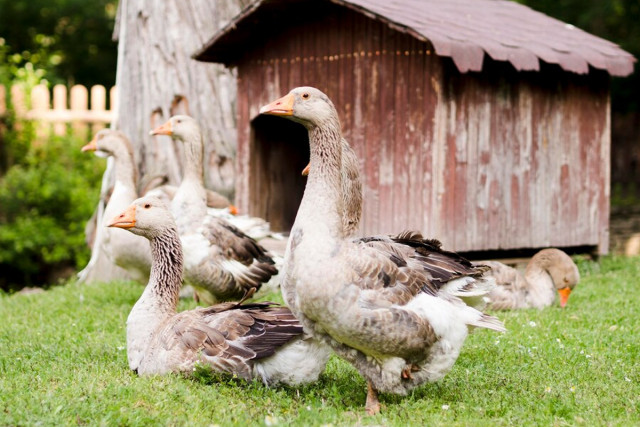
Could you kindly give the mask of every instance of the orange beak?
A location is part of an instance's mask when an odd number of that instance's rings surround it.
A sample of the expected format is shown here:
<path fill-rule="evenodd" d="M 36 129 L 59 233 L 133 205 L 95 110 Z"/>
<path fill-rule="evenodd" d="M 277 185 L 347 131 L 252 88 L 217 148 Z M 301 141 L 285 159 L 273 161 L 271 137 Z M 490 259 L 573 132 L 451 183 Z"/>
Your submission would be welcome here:
<path fill-rule="evenodd" d="M 310 171 L 310 162 L 303 170 L 301 174 L 303 176 L 308 176 L 308 175 Z"/>
<path fill-rule="evenodd" d="M 135 215 L 135 205 L 130 205 L 124 212 L 112 219 L 111 223 L 106 226 L 111 227 L 115 227 L 125 229 L 129 229 L 135 226 L 136 222 Z"/>
<path fill-rule="evenodd" d="M 91 151 L 96 151 L 97 149 L 96 139 L 94 137 L 88 144 L 84 145 L 81 149 L 82 152 Z"/>
<path fill-rule="evenodd" d="M 293 94 L 288 94 L 280 98 L 267 105 L 263 106 L 260 110 L 260 114 L 267 114 L 279 116 L 289 116 L 293 115 L 293 109 L 294 99 L 295 99 Z"/>
<path fill-rule="evenodd" d="M 560 298 L 560 305 L 563 309 L 565 307 L 568 301 L 570 295 L 572 291 L 570 287 L 564 287 L 566 288 L 558 289 L 558 291 Z"/>
<path fill-rule="evenodd" d="M 172 128 L 171 121 L 167 121 L 167 122 L 160 126 L 150 132 L 150 135 L 172 135 Z"/>
<path fill-rule="evenodd" d="M 232 204 L 228 206 L 229 212 L 229 213 L 234 216 L 238 214 L 238 210 L 236 206 Z"/>

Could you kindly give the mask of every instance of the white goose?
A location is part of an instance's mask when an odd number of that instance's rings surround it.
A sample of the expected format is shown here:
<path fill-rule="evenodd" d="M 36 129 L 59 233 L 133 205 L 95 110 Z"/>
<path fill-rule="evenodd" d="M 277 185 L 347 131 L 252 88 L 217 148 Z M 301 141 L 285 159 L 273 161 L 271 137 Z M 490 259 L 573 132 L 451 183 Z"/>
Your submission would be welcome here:
<path fill-rule="evenodd" d="M 395 237 L 382 236 L 353 240 L 344 236 L 344 189 L 342 181 L 342 139 L 340 123 L 334 106 L 325 94 L 314 88 L 302 87 L 262 108 L 261 113 L 282 116 L 301 123 L 309 131 L 310 157 L 310 172 L 303 198 L 289 239 L 281 285 L 285 300 L 308 332 L 330 344 L 336 352 L 354 365 L 368 382 L 366 409 L 371 414 L 379 412 L 378 390 L 402 394 L 424 382 L 438 380 L 450 369 L 457 358 L 470 327 L 480 327 L 504 331 L 501 321 L 465 304 L 458 296 L 479 296 L 487 293 L 492 284 L 481 277 L 486 268 L 476 267 L 456 254 L 443 251 L 437 241 L 423 239 L 419 233 L 404 233 Z"/>
<path fill-rule="evenodd" d="M 129 314 L 127 321 L 127 352 L 129 367 L 140 375 L 161 374 L 172 372 L 191 372 L 196 363 L 208 364 L 214 371 L 233 374 L 245 379 L 259 378 L 266 384 L 283 383 L 293 385 L 316 380 L 323 370 L 329 355 L 329 351 L 304 338 L 302 327 L 288 308 L 267 302 L 249 304 L 227 303 L 177 313 L 176 308 L 182 280 L 183 264 L 182 248 L 175 221 L 164 203 L 156 197 L 144 197 L 134 201 L 125 211 L 113 218 L 108 226 L 124 229 L 149 240 L 153 259 L 149 283 Z M 246 295 L 252 295 L 253 289 Z"/>
<path fill-rule="evenodd" d="M 533 256 L 526 268 L 524 275 L 518 270 L 496 261 L 483 261 L 482 264 L 490 266 L 491 270 L 490 274 L 496 279 L 497 286 L 489 294 L 489 307 L 495 310 L 505 310 L 527 308 L 536 308 L 540 309 L 552 305 L 558 293 L 561 307 L 565 307 L 572 291 L 580 280 L 580 275 L 577 267 L 571 258 L 564 252 L 555 248 L 548 248 L 540 251 Z"/>
<path fill-rule="evenodd" d="M 195 120 L 188 116 L 179 115 L 171 118 L 164 124 L 150 133 L 154 135 L 168 135 L 184 144 L 184 177 L 171 203 L 171 210 L 176 220 L 179 233 L 185 253 L 185 281 L 196 288 L 198 295 L 208 303 L 237 299 L 246 294 L 249 289 L 254 288 L 259 289 L 278 273 L 277 269 L 272 258 L 262 246 L 224 219 L 208 214 L 203 172 L 203 144 L 200 129 Z"/>
<path fill-rule="evenodd" d="M 121 132 L 109 129 L 101 129 L 89 143 L 82 147 L 83 152 L 94 152 L 101 157 L 113 157 L 115 170 L 115 183 L 112 193 L 101 217 L 108 220 L 128 206 L 137 196 L 136 184 L 137 180 L 137 169 L 134 162 L 133 149 L 127 137 Z M 100 244 L 100 248 L 112 262 L 128 271 L 137 280 L 144 282 L 148 280 L 151 263 L 151 256 L 148 243 L 145 239 L 122 230 L 99 227 L 100 237 L 95 240 Z M 94 249 L 93 253 L 97 255 L 98 251 Z"/>

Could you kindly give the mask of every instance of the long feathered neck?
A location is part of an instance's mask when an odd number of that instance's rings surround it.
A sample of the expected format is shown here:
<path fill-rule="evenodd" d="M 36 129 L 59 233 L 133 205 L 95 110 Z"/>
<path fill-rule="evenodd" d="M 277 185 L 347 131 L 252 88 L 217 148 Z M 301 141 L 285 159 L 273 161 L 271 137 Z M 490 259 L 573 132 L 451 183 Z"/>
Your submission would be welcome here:
<path fill-rule="evenodd" d="M 172 227 L 166 232 L 150 240 L 152 256 L 152 264 L 150 278 L 145 290 L 132 309 L 127 319 L 127 353 L 130 369 L 139 369 L 141 362 L 144 358 L 155 332 L 170 318 L 176 314 L 182 275 L 183 263 L 182 249 L 176 229 Z"/>
<path fill-rule="evenodd" d="M 198 226 L 207 212 L 206 199 L 206 190 L 204 186 L 203 167 L 203 145 L 201 135 L 197 127 L 187 132 L 183 136 L 184 160 L 184 172 L 182 181 L 174 198 L 171 203 L 171 209 L 172 213 L 176 219 L 178 229 L 181 235 Z"/>
<path fill-rule="evenodd" d="M 183 138 L 184 146 L 184 154 L 185 158 L 183 180 L 192 183 L 196 183 L 203 187 L 204 185 L 204 171 L 203 167 L 204 147 L 200 130 L 196 128 L 194 128 L 187 133 Z"/>
<path fill-rule="evenodd" d="M 297 218 L 296 225 L 301 222 L 309 228 L 327 237 L 341 238 L 342 234 L 342 178 L 341 174 L 342 150 L 341 141 L 342 137 L 339 120 L 336 115 L 319 125 L 309 129 L 310 158 L 311 166 L 307 183 Z"/>
<path fill-rule="evenodd" d="M 132 153 L 128 152 L 126 148 L 122 147 L 117 153 L 114 153 L 115 173 L 115 178 L 116 184 L 120 183 L 126 187 L 135 191 L 137 187 L 137 168 L 136 168 Z"/>
<path fill-rule="evenodd" d="M 149 282 L 145 290 L 147 297 L 151 298 L 157 303 L 159 308 L 167 312 L 175 312 L 177 306 L 181 285 L 183 269 L 183 257 L 181 243 L 176 229 L 172 227 L 164 233 L 150 240 L 152 259 L 152 263 Z"/>

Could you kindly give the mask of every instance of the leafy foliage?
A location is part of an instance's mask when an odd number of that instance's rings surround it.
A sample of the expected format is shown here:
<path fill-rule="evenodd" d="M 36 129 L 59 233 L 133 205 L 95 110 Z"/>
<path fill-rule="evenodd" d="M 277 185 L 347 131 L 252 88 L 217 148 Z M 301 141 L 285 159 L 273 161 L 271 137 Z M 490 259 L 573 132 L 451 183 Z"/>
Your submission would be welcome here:
<path fill-rule="evenodd" d="M 33 145 L 21 163 L 14 165 L 0 180 L 0 268 L 3 272 L 0 282 L 0 287 L 6 289 L 20 285 L 45 283 L 65 269 L 80 267 L 88 261 L 89 252 L 84 240 L 84 224 L 91 215 L 98 199 L 101 171 L 91 157 L 80 153 L 81 141 L 71 137 L 52 137 L 40 145 Z"/>
<path fill-rule="evenodd" d="M 88 86 L 96 84 L 114 84 L 117 56 L 116 43 L 111 39 L 117 4 L 117 0 L 31 0 L 27 1 L 15 0 L 0 0 L 0 9 L 3 17 L 0 21 L 0 37 L 8 47 L 5 65 L 14 76 L 29 63 L 35 69 L 43 70 L 43 77 L 52 83 L 81 84 Z"/>

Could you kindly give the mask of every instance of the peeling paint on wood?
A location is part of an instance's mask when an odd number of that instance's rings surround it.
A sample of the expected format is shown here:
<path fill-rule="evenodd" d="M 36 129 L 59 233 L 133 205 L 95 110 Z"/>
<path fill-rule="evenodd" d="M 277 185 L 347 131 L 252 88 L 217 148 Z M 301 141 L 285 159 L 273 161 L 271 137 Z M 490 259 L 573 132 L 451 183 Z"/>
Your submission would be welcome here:
<path fill-rule="evenodd" d="M 269 165 L 263 151 L 254 149 L 256 134 L 261 131 L 262 144 L 279 138 L 277 126 L 262 130 L 254 119 L 260 106 L 303 84 L 319 87 L 333 99 L 340 115 L 345 136 L 360 157 L 364 194 L 364 206 L 360 232 L 367 234 L 398 232 L 408 228 L 419 228 L 428 236 L 441 239 L 447 248 L 462 251 L 569 246 L 597 246 L 602 254 L 608 247 L 609 150 L 610 140 L 608 74 L 596 70 L 585 76 L 564 72 L 557 66 L 542 63 L 540 72 L 517 72 L 510 64 L 486 59 L 482 72 L 461 74 L 451 60 L 431 54 L 433 47 L 355 12 L 336 7 L 330 10 L 330 26 L 320 17 L 315 21 L 280 30 L 238 62 L 238 121 L 237 202 L 241 210 L 277 223 L 287 230 L 302 194 L 298 186 L 266 187 L 256 181 L 278 179 L 276 172 L 298 179 L 301 170 L 294 170 L 304 154 L 304 137 L 292 142 L 278 156 L 267 157 L 278 166 Z M 273 200 L 281 200 L 284 214 L 276 209 Z"/>

